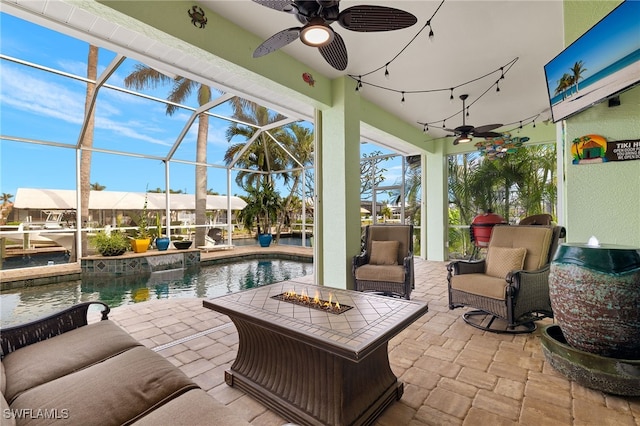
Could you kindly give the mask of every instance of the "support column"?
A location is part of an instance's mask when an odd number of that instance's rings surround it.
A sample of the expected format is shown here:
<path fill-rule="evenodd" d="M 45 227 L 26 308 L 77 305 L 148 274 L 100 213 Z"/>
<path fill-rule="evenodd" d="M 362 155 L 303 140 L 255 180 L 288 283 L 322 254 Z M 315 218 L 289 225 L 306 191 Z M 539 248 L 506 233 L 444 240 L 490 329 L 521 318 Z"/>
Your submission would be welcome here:
<path fill-rule="evenodd" d="M 426 152 L 426 170 L 423 168 L 423 176 L 426 176 L 426 180 L 423 180 L 423 199 L 426 200 L 426 222 L 427 240 L 422 242 L 422 247 L 426 247 L 426 259 L 434 261 L 443 261 L 447 259 L 448 234 L 447 175 L 447 156 L 441 144 L 435 152 Z"/>
<path fill-rule="evenodd" d="M 360 100 L 349 77 L 342 77 L 332 81 L 333 106 L 322 112 L 321 136 L 318 141 L 320 160 L 316 167 L 318 174 L 316 181 L 318 198 L 316 205 L 316 229 L 321 241 L 317 248 L 323 262 L 315 267 L 317 284 L 340 288 L 353 289 L 353 279 L 351 273 L 351 264 L 353 256 L 359 253 L 360 249 L 360 120 L 359 116 Z"/>

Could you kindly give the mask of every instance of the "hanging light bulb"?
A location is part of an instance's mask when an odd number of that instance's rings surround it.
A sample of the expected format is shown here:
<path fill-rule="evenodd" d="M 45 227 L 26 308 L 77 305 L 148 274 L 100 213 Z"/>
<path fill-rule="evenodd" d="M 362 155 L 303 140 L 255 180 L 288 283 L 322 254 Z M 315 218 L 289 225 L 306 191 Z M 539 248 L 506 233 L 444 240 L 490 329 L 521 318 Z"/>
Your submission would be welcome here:
<path fill-rule="evenodd" d="M 505 77 L 504 76 L 504 67 L 502 67 L 500 68 L 501 72 L 501 76 L 500 78 L 502 81 Z"/>
<path fill-rule="evenodd" d="M 469 117 L 469 107 L 467 107 L 466 110 L 466 116 Z"/>
<path fill-rule="evenodd" d="M 454 98 L 453 93 L 454 88 L 451 88 L 450 91 L 450 102 L 452 102 Z"/>
<path fill-rule="evenodd" d="M 388 72 L 388 67 L 389 63 L 388 62 L 385 66 L 385 74 L 384 72 L 385 78 L 389 79 L 390 75 L 389 70 Z"/>
<path fill-rule="evenodd" d="M 434 41 L 434 33 L 431 25 L 431 21 L 429 20 L 426 25 L 429 27 L 429 32 L 428 36 L 431 43 L 432 42 Z"/>
<path fill-rule="evenodd" d="M 423 127 L 423 133 L 426 133 L 428 130 L 427 124 L 424 124 Z"/>
<path fill-rule="evenodd" d="M 445 124 L 446 120 L 443 120 L 442 128 L 445 128 Z"/>
<path fill-rule="evenodd" d="M 402 97 L 401 102 L 404 106 L 405 100 L 405 93 L 406 92 L 402 91 Z"/>
<path fill-rule="evenodd" d="M 533 121 L 533 128 L 535 128 L 536 127 L 535 118 Z"/>
<path fill-rule="evenodd" d="M 499 81 L 500 80 L 496 81 L 496 92 L 500 92 Z"/>

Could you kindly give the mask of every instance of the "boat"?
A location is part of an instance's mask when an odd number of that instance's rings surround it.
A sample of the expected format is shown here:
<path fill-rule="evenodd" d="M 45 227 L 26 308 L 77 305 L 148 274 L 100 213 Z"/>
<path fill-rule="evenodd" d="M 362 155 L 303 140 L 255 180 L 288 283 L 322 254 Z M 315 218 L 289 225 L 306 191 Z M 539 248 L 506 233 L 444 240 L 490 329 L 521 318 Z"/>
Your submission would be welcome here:
<path fill-rule="evenodd" d="M 71 229 L 64 226 L 63 218 L 70 213 L 66 210 L 42 210 L 48 216 L 44 222 L 32 222 L 28 221 L 15 225 L 4 225 L 0 227 L 0 238 L 6 238 L 7 242 L 21 244 L 25 247 L 29 247 L 35 245 L 59 245 L 69 250 L 72 248 L 74 232 L 66 229 Z"/>

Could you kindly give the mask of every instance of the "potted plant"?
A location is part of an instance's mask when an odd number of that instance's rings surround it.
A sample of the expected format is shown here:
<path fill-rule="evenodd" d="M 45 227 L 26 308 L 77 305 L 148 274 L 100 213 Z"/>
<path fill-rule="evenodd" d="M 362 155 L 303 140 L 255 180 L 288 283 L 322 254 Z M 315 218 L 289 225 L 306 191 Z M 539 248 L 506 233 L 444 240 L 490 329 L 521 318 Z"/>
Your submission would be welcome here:
<path fill-rule="evenodd" d="M 247 204 L 241 213 L 241 218 L 244 225 L 247 229 L 251 229 L 257 222 L 258 241 L 262 247 L 268 247 L 271 243 L 272 239 L 271 228 L 273 221 L 275 221 L 282 204 L 278 193 L 271 182 L 265 179 L 258 188 L 246 188 L 248 194 L 245 199 Z"/>
<path fill-rule="evenodd" d="M 143 253 L 147 251 L 151 242 L 150 233 L 148 228 L 147 211 L 148 199 L 145 193 L 145 199 L 142 212 L 138 219 L 138 229 L 136 233 L 135 238 L 131 240 L 131 244 L 132 248 L 135 253 Z"/>
<path fill-rule="evenodd" d="M 168 237 L 164 237 L 162 233 L 162 226 L 161 221 L 160 214 L 156 213 L 156 237 L 155 241 L 156 247 L 159 251 L 166 251 L 170 244 L 170 240 Z"/>
<path fill-rule="evenodd" d="M 118 256 L 123 254 L 130 248 L 130 243 L 126 235 L 117 230 L 115 231 L 100 231 L 92 238 L 92 244 L 102 256 Z"/>

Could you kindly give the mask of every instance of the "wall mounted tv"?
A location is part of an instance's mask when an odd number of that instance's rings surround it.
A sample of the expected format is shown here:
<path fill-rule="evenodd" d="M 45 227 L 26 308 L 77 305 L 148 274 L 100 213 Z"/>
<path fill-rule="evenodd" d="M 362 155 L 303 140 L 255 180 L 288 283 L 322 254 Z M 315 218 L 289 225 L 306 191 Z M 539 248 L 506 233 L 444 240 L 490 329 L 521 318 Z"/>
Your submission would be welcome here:
<path fill-rule="evenodd" d="M 626 0 L 543 67 L 544 68 L 553 121 L 557 122 L 632 87 L 640 82 L 640 0 Z"/>

